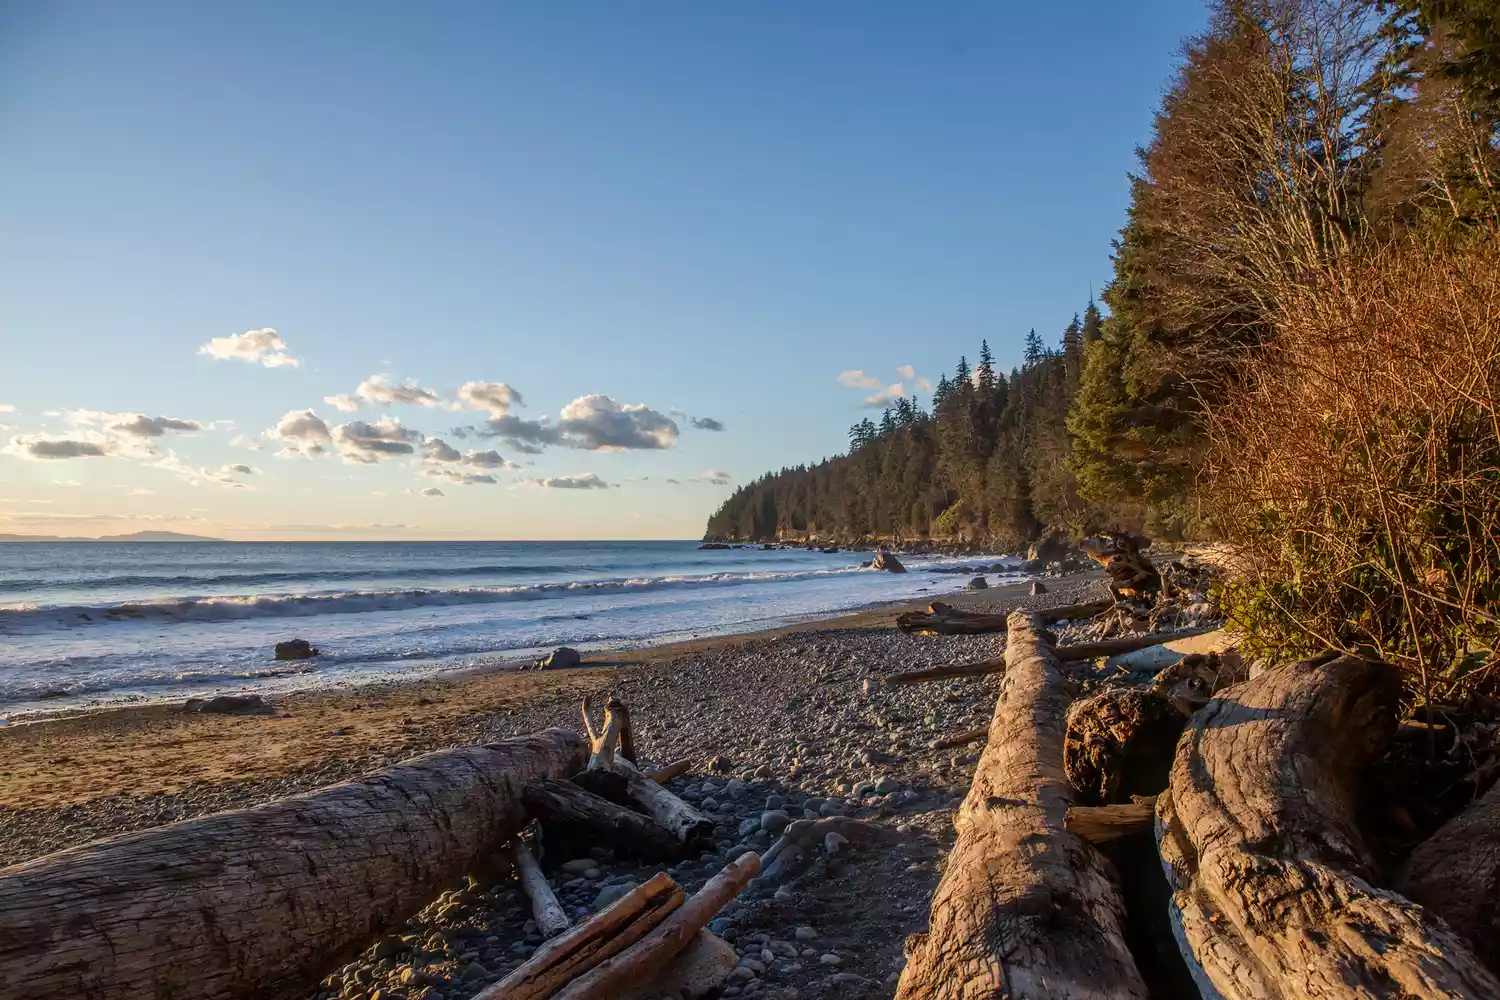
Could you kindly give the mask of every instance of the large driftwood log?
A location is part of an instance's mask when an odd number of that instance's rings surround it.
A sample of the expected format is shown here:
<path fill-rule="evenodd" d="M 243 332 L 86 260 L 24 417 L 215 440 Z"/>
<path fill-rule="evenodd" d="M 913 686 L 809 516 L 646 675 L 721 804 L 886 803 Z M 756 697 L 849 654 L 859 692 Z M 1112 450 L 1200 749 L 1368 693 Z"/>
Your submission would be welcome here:
<path fill-rule="evenodd" d="M 63 851 L 0 871 L 0 994 L 90 998 L 94 1000 L 271 998 L 304 996 L 322 976 L 430 901 L 446 885 L 476 866 L 525 821 L 520 789 L 538 776 L 563 776 L 582 766 L 585 746 L 575 733 L 552 730 L 500 743 L 430 753 L 355 781 L 261 806 L 188 820 Z"/>
<path fill-rule="evenodd" d="M 1364 847 L 1355 819 L 1355 792 L 1360 769 L 1380 755 L 1396 728 L 1397 680 L 1390 666 L 1349 657 L 1281 666 L 1223 691 L 1192 718 L 1178 748 L 1169 791 L 1158 798 L 1157 838 L 1173 889 L 1172 912 L 1196 975 L 1226 1000 L 1281 1000 L 1299 996 L 1334 1000 L 1395 997 L 1491 998 L 1500 996 L 1500 985 L 1445 923 L 1415 903 L 1373 885 L 1375 863 Z"/>
<path fill-rule="evenodd" d="M 645 776 L 630 763 L 622 758 L 615 761 L 615 768 L 626 776 L 626 795 L 644 810 L 656 824 L 671 833 L 687 852 L 713 844 L 715 825 L 713 819 L 658 783 Z"/>
<path fill-rule="evenodd" d="M 570 921 L 534 857 L 523 840 L 517 839 L 511 843 L 510 851 L 516 873 L 523 890 L 531 903 L 533 916 L 543 939 L 552 939 L 570 928 Z"/>
<path fill-rule="evenodd" d="M 1141 649 L 1203 634 L 1216 630 L 1211 627 L 1124 637 L 1110 640 L 1057 647 L 1052 651 L 1057 662 L 1077 662 Z M 1006 658 L 1002 656 L 984 660 L 902 672 L 890 675 L 883 679 L 884 684 L 894 686 L 932 681 L 1003 673 L 1006 669 Z"/>
<path fill-rule="evenodd" d="M 554 826 L 573 831 L 587 831 L 592 839 L 625 853 L 649 860 L 671 860 L 682 856 L 682 842 L 676 835 L 660 826 L 647 816 L 610 801 L 569 781 L 542 779 L 534 782 L 523 791 L 523 798 L 528 811 L 546 824 L 550 834 Z"/>
<path fill-rule="evenodd" d="M 746 886 L 759 869 L 759 856 L 752 852 L 743 855 L 729 864 L 646 936 L 627 949 L 601 963 L 556 995 L 555 1000 L 613 1000 L 625 993 L 630 986 L 649 978 L 690 945 L 711 919 Z"/>
<path fill-rule="evenodd" d="M 473 1000 L 546 1000 L 574 979 L 641 939 L 683 903 L 685 894 L 679 885 L 665 873 L 659 873 L 602 911 L 538 948 L 525 964 L 476 996 Z"/>
<path fill-rule="evenodd" d="M 1124 909 L 1105 861 L 1092 846 L 1064 828 L 1072 792 L 1063 774 L 1062 751 L 1064 716 L 1069 699 L 1067 680 L 1040 634 L 1042 621 L 1017 612 L 1010 617 L 1006 674 L 992 719 L 989 740 L 956 821 L 958 836 L 933 899 L 929 931 L 911 937 L 897 995 L 902 1000 L 1001 1000 L 1143 1000 L 1149 995 L 1123 938 Z"/>
<path fill-rule="evenodd" d="M 1395 885 L 1407 897 L 1441 916 L 1470 942 L 1476 955 L 1492 971 L 1500 971 L 1500 784 L 1496 784 L 1483 796 L 1443 826 L 1413 851 Z"/>
<path fill-rule="evenodd" d="M 964 635 L 1003 632 L 1007 630 L 1007 616 L 1003 614 L 989 614 L 965 611 L 938 600 L 930 604 L 927 612 L 909 612 L 898 615 L 897 628 L 906 633 L 945 635 Z M 1090 618 L 1109 609 L 1114 602 L 1108 599 L 1075 605 L 1061 606 L 1039 612 L 1045 623 L 1082 618 Z"/>

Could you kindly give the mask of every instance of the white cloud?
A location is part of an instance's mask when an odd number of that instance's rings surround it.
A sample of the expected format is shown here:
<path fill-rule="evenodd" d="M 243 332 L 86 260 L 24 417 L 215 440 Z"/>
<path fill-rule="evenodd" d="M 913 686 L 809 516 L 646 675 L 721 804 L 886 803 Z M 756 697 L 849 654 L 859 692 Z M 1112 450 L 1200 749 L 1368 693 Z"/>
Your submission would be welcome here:
<path fill-rule="evenodd" d="M 448 468 L 430 468 L 423 472 L 424 476 L 431 478 L 438 478 L 457 485 L 471 485 L 482 484 L 493 485 L 497 482 L 493 476 L 485 473 L 476 473 Z"/>
<path fill-rule="evenodd" d="M 494 450 L 466 452 L 462 457 L 465 464 L 480 468 L 497 468 L 512 470 L 519 468 L 515 463 L 505 460 Z"/>
<path fill-rule="evenodd" d="M 913 365 L 908 364 L 899 366 L 895 369 L 896 373 L 904 380 L 911 380 L 916 378 L 916 371 Z"/>
<path fill-rule="evenodd" d="M 693 428 L 716 432 L 720 432 L 724 431 L 725 427 L 724 423 L 711 417 L 690 417 L 689 422 Z"/>
<path fill-rule="evenodd" d="M 460 462 L 463 458 L 463 454 L 457 449 L 448 444 L 440 438 L 434 437 L 429 437 L 422 443 L 423 457 L 425 461 L 434 462 L 453 463 Z"/>
<path fill-rule="evenodd" d="M 577 398 L 561 410 L 557 431 L 563 441 L 577 449 L 614 451 L 632 449 L 652 450 L 670 448 L 679 437 L 679 427 L 670 418 L 641 404 L 621 404 L 607 396 L 594 394 Z"/>
<path fill-rule="evenodd" d="M 301 360 L 287 353 L 285 342 L 275 329 L 265 328 L 223 337 L 216 337 L 199 347 L 198 353 L 220 360 L 237 360 L 270 368 L 299 366 Z"/>
<path fill-rule="evenodd" d="M 862 369 L 854 369 L 841 372 L 838 377 L 839 383 L 849 388 L 878 389 L 882 387 L 882 382 L 878 379 L 866 374 Z"/>
<path fill-rule="evenodd" d="M 7 413 L 12 413 L 16 412 L 16 407 L 11 404 L 0 403 L 0 412 Z"/>
<path fill-rule="evenodd" d="M 352 395 L 337 395 L 325 397 L 326 402 L 343 412 L 354 412 L 366 405 L 388 405 L 397 404 L 435 407 L 444 405 L 442 399 L 436 392 L 411 380 L 399 385 L 391 383 L 386 375 L 376 374 L 359 383 Z"/>
<path fill-rule="evenodd" d="M 711 470 L 703 473 L 699 478 L 704 482 L 715 485 L 725 485 L 729 483 L 731 478 L 727 472 Z"/>
<path fill-rule="evenodd" d="M 281 447 L 277 454 L 286 457 L 312 457 L 324 454 L 333 443 L 329 425 L 309 409 L 285 413 L 274 428 L 264 433 L 267 438 L 279 443 Z"/>
<path fill-rule="evenodd" d="M 436 487 L 429 487 L 421 490 L 420 492 L 422 496 L 429 497 L 441 497 L 445 495 L 442 490 Z"/>
<path fill-rule="evenodd" d="M 419 432 L 407 428 L 397 419 L 388 417 L 375 422 L 351 421 L 331 428 L 332 442 L 346 462 L 373 464 L 387 457 L 414 454 L 414 443 L 423 440 Z"/>
<path fill-rule="evenodd" d="M 933 392 L 934 386 L 930 379 L 922 377 L 916 379 L 914 384 L 916 389 L 923 392 Z"/>
<path fill-rule="evenodd" d="M 880 391 L 871 395 L 864 400 L 864 405 L 870 407 L 883 407 L 905 395 L 904 385 L 898 382 L 884 388 Z"/>
<path fill-rule="evenodd" d="M 353 396 L 345 394 L 338 394 L 324 397 L 324 401 L 342 412 L 357 412 L 361 407 L 361 400 Z"/>
<path fill-rule="evenodd" d="M 527 484 L 543 488 L 587 490 L 592 489 L 609 489 L 610 485 L 594 473 L 587 473 L 578 475 L 559 477 L 532 478 L 527 480 Z"/>
<path fill-rule="evenodd" d="M 155 495 L 155 491 L 144 488 L 137 488 L 129 491 L 127 495 L 134 496 L 150 496 Z"/>
<path fill-rule="evenodd" d="M 479 381 L 469 381 L 459 387 L 458 396 L 460 403 L 470 409 L 490 412 L 491 416 L 497 418 L 506 416 L 512 406 L 524 405 L 524 400 L 519 392 L 505 382 Z"/>
<path fill-rule="evenodd" d="M 148 417 L 142 413 L 116 415 L 107 425 L 108 430 L 137 437 L 160 437 L 169 431 L 175 431 L 191 433 L 202 429 L 202 425 L 196 421 L 170 417 Z"/>

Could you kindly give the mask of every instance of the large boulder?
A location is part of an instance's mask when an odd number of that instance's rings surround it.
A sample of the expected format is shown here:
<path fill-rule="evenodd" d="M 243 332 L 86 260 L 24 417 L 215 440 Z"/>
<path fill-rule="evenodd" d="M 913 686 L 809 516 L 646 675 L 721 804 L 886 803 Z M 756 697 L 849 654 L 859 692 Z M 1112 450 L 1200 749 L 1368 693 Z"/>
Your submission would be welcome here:
<path fill-rule="evenodd" d="M 886 550 L 880 549 L 873 562 L 873 567 L 878 570 L 882 570 L 894 573 L 906 573 L 906 569 L 895 555 Z"/>
<path fill-rule="evenodd" d="M 299 638 L 277 643 L 274 648 L 275 659 L 279 661 L 297 660 L 311 658 L 319 655 L 320 651 L 312 646 L 308 641 Z"/>
<path fill-rule="evenodd" d="M 210 714 L 268 714 L 275 710 L 258 695 L 248 695 L 222 695 L 207 699 L 190 699 L 183 705 L 186 711 Z"/>
<path fill-rule="evenodd" d="M 551 653 L 537 662 L 537 668 L 542 669 L 560 669 L 581 666 L 582 660 L 581 654 L 573 648 L 564 646 L 556 649 Z"/>
<path fill-rule="evenodd" d="M 1026 556 L 1027 560 L 1037 560 L 1044 564 L 1062 559 L 1069 553 L 1070 547 L 1064 537 L 1055 533 L 1044 536 L 1029 544 Z"/>
<path fill-rule="evenodd" d="M 970 591 L 988 589 L 987 579 L 981 575 L 972 579 L 966 584 L 965 589 Z"/>

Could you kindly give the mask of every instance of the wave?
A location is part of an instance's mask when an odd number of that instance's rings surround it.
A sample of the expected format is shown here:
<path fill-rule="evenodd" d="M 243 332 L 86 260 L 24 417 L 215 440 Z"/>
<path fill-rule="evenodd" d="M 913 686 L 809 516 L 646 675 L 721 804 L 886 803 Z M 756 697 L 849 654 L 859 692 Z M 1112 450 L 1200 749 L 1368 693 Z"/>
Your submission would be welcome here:
<path fill-rule="evenodd" d="M 0 590 L 28 590 L 61 587 L 75 590 L 133 586 L 195 586 L 285 584 L 304 582 L 391 579 L 414 576 L 445 577 L 486 576 L 504 577 L 532 573 L 558 572 L 558 565 L 521 565 L 509 564 L 431 568 L 425 567 L 350 570 L 268 571 L 252 573 L 188 574 L 167 575 L 136 574 L 96 577 L 80 580 L 63 580 L 56 578 L 0 578 Z M 569 572 L 599 572 L 603 570 L 587 566 L 572 566 Z"/>
<path fill-rule="evenodd" d="M 698 576 L 624 579 L 521 586 L 340 592 L 294 595 L 216 596 L 94 605 L 0 606 L 0 633 L 38 628 L 82 627 L 138 621 L 161 622 L 223 622 L 263 618 L 298 618 L 325 615 L 400 611 L 412 609 L 541 600 L 623 592 L 634 593 L 668 589 L 720 587 L 756 583 L 780 583 L 813 578 L 875 571 L 847 567 L 789 572 L 720 573 Z"/>

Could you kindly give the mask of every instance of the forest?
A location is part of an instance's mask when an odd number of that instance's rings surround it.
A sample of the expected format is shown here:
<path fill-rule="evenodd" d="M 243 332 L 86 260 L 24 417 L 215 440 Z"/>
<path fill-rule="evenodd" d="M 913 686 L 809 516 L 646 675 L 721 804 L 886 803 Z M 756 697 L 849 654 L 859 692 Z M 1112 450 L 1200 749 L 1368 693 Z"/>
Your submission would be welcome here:
<path fill-rule="evenodd" d="M 1500 636 L 1492 609 L 1500 594 L 1500 6 L 1488 0 L 1215 0 L 1205 33 L 1187 41 L 1138 159 L 1127 216 L 1113 246 L 1113 277 L 1101 295 L 1050 342 L 1028 333 L 1022 365 L 1006 374 L 995 369 L 987 344 L 937 386 L 930 410 L 908 399 L 851 429 L 847 454 L 767 475 L 738 489 L 708 521 L 707 537 L 746 541 L 784 538 L 953 542 L 1013 551 L 1044 534 L 1126 528 L 1160 539 L 1219 539 L 1233 547 L 1245 566 L 1231 612 L 1268 641 L 1288 646 L 1371 645 L 1419 670 L 1466 663 Z"/>

